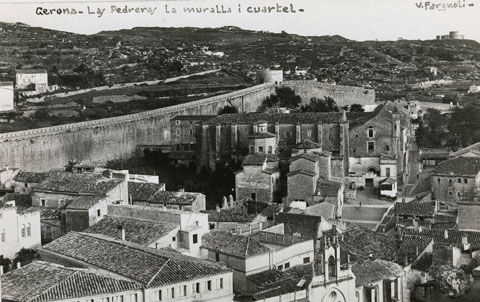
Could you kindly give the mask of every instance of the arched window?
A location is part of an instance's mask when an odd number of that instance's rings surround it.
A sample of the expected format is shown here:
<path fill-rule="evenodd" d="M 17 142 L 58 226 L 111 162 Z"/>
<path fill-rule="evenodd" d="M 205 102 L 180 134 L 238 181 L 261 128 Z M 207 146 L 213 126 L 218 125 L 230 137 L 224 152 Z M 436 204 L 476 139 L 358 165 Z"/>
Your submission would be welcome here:
<path fill-rule="evenodd" d="M 328 274 L 329 278 L 331 278 L 336 277 L 336 262 L 334 257 L 332 256 L 330 256 L 328 260 Z"/>
<path fill-rule="evenodd" d="M 27 228 L 27 236 L 30 237 L 31 237 L 31 225 L 32 224 L 28 223 Z"/>
<path fill-rule="evenodd" d="M 2 229 L 0 236 L 0 240 L 1 242 L 5 242 L 6 240 L 6 233 L 5 229 Z"/>
<path fill-rule="evenodd" d="M 358 291 L 355 293 L 356 301 L 359 302 L 360 302 L 360 295 Z"/>
<path fill-rule="evenodd" d="M 22 225 L 21 232 L 22 239 L 23 238 L 27 237 L 26 236 L 26 229 L 25 225 Z"/>
<path fill-rule="evenodd" d="M 369 138 L 373 138 L 374 136 L 374 130 L 372 126 L 369 126 L 368 129 L 368 136 Z"/>

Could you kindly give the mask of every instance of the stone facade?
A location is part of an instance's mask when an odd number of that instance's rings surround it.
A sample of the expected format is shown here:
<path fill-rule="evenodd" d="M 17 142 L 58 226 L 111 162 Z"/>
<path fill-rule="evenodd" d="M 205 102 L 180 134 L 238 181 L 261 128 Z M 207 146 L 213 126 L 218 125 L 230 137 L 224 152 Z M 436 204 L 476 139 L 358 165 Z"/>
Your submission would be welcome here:
<path fill-rule="evenodd" d="M 12 82 L 0 82 L 0 112 L 6 111 L 10 111 L 14 109 L 14 87 Z"/>

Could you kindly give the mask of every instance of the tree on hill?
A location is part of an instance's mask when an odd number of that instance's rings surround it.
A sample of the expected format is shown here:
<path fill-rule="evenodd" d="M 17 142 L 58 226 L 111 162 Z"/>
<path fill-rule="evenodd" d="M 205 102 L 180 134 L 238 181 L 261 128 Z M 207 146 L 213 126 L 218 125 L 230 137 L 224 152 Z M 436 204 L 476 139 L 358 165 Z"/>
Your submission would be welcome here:
<path fill-rule="evenodd" d="M 359 104 L 355 103 L 351 105 L 349 109 L 350 109 L 350 112 L 364 112 L 364 109 L 361 104 Z"/>
<path fill-rule="evenodd" d="M 337 106 L 336 102 L 333 98 L 325 96 L 324 99 L 312 98 L 310 99 L 310 103 L 301 107 L 301 111 L 304 112 L 336 112 L 340 111 L 339 107 Z"/>
<path fill-rule="evenodd" d="M 276 89 L 276 94 L 272 95 L 268 97 L 263 101 L 261 106 L 259 107 L 259 111 L 264 112 L 268 112 L 274 109 L 284 107 L 292 109 L 298 108 L 301 102 L 301 97 L 295 94 L 294 90 L 288 87 L 281 87 Z"/>

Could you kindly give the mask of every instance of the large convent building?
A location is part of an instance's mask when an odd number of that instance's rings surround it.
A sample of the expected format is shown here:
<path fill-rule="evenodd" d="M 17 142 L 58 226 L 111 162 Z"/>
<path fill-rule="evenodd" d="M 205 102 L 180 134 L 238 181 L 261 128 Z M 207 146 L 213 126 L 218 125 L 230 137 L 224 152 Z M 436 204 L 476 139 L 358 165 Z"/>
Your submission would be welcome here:
<path fill-rule="evenodd" d="M 320 149 L 331 153 L 331 166 L 332 176 L 339 177 L 349 176 L 360 186 L 378 185 L 381 173 L 395 179 L 403 173 L 407 158 L 407 133 L 409 120 L 407 111 L 391 101 L 378 106 L 374 111 L 357 113 L 349 112 L 305 113 L 249 113 L 225 114 L 213 117 L 200 116 L 176 117 L 171 119 L 172 149 L 171 157 L 179 162 L 186 161 L 196 162 L 198 168 L 204 167 L 214 169 L 221 165 L 240 162 L 249 154 L 263 153 L 268 154 L 289 154 L 295 146 L 306 141 L 314 142 Z"/>

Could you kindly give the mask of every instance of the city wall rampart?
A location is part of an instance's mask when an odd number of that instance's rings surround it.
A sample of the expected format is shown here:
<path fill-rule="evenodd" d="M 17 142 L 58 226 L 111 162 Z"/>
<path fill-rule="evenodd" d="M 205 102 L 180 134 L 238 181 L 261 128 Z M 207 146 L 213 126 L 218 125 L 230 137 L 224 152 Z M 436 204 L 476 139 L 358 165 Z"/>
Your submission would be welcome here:
<path fill-rule="evenodd" d="M 302 104 L 306 105 L 309 103 L 311 98 L 314 97 L 322 99 L 325 97 L 330 97 L 334 99 L 339 107 L 341 107 L 355 103 L 363 105 L 375 105 L 375 90 L 351 86 L 333 85 L 321 82 L 313 81 L 288 81 L 281 84 L 294 89 L 296 93 L 302 97 Z"/>
<path fill-rule="evenodd" d="M 263 100 L 275 92 L 275 85 L 271 83 L 266 83 L 233 92 L 196 101 L 139 113 L 110 118 L 29 130 L 0 134 L 0 168 L 7 165 L 27 171 L 48 171 L 54 169 L 63 169 L 68 162 L 74 160 L 86 162 L 105 162 L 109 160 L 127 158 L 135 152 L 137 145 L 168 145 L 170 141 L 170 119 L 177 115 L 215 115 L 226 105 L 233 105 L 241 112 L 255 112 Z M 349 103 L 374 102 L 374 90 L 364 93 L 355 88 L 318 83 L 310 81 L 298 81 L 294 82 L 284 82 L 280 85 L 292 87 L 305 99 L 322 96 L 322 86 L 340 104 Z"/>

